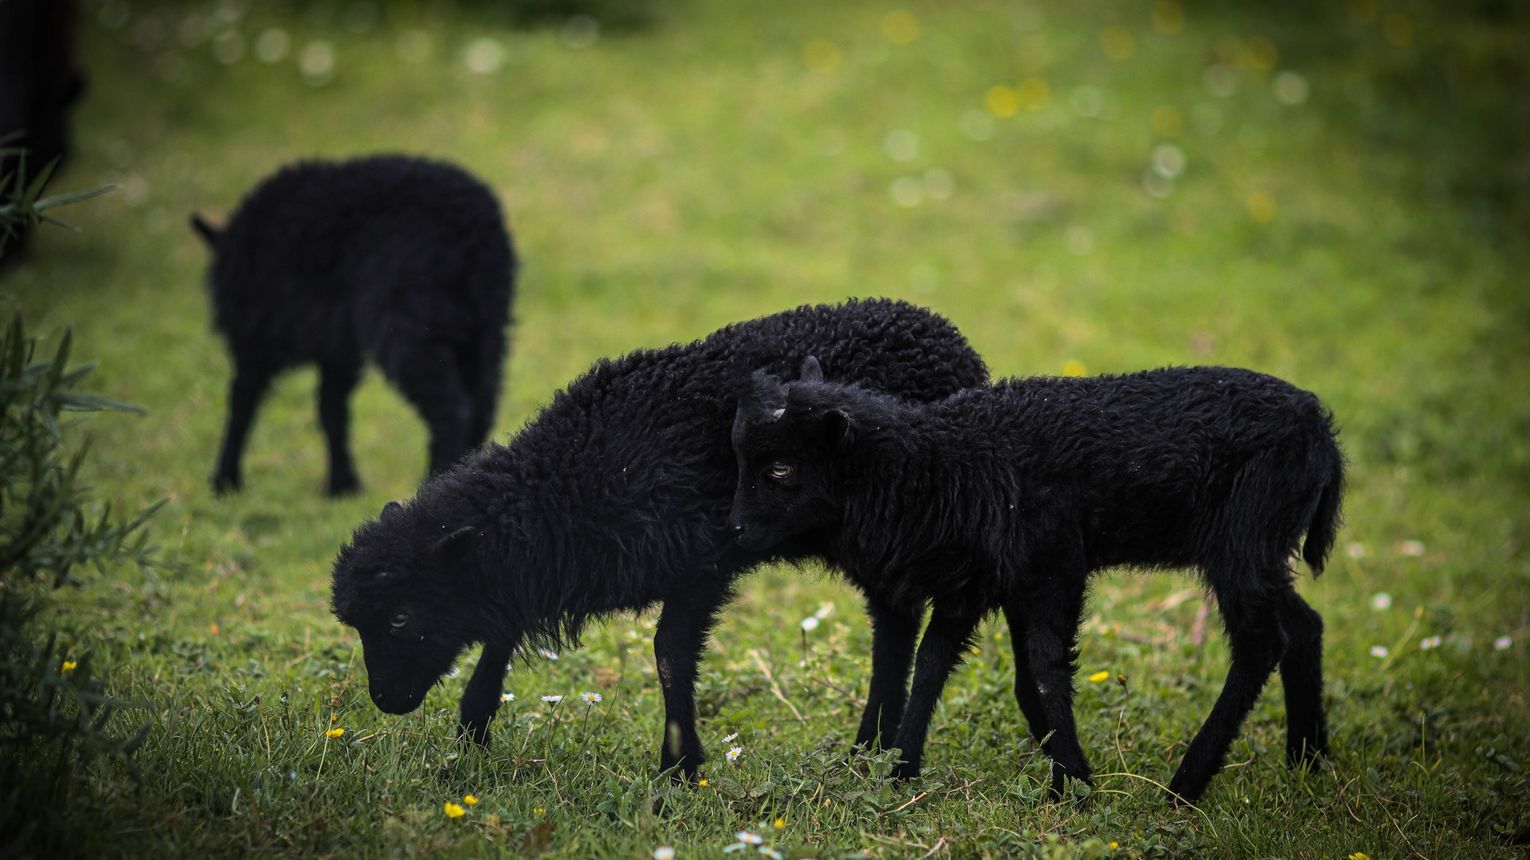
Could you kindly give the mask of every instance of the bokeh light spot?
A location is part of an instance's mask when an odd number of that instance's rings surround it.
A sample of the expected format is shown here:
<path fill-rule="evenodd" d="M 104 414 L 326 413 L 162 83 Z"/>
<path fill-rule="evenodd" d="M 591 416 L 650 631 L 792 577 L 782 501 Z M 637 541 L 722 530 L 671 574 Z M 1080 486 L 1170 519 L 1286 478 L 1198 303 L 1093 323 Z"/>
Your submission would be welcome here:
<path fill-rule="evenodd" d="M 1125 61 L 1133 56 L 1135 49 L 1134 39 L 1130 31 L 1124 27 L 1114 26 L 1105 29 L 1100 36 L 1100 43 L 1102 51 L 1111 59 L 1117 61 Z"/>
<path fill-rule="evenodd" d="M 1076 359 L 1068 359 L 1064 364 L 1062 370 L 1062 376 L 1067 377 L 1082 377 L 1087 375 L 1087 367 L 1083 362 Z"/>
<path fill-rule="evenodd" d="M 1164 143 L 1155 147 L 1151 156 L 1152 170 L 1167 179 L 1174 179 L 1181 175 L 1186 167 L 1187 159 L 1182 149 L 1171 143 Z"/>
<path fill-rule="evenodd" d="M 1269 71 L 1274 68 L 1279 56 L 1278 47 L 1269 39 L 1261 36 L 1251 39 L 1247 44 L 1247 49 L 1241 58 L 1241 63 L 1263 71 Z"/>
<path fill-rule="evenodd" d="M 1050 92 L 1047 82 L 1039 78 L 1031 77 L 1021 81 L 1014 90 L 1017 103 L 1022 109 L 1035 110 L 1042 108 L 1049 102 Z"/>
<path fill-rule="evenodd" d="M 1400 47 L 1409 45 L 1413 37 L 1413 24 L 1410 18 L 1403 14 L 1396 13 L 1387 15 L 1382 26 L 1384 37 L 1393 44 Z"/>
<path fill-rule="evenodd" d="M 841 49 L 835 43 L 822 39 L 813 39 L 805 45 L 802 52 L 803 61 L 809 70 L 821 74 L 826 74 L 834 71 L 841 64 L 843 57 Z"/>
<path fill-rule="evenodd" d="M 466 67 L 474 73 L 485 75 L 498 71 L 505 59 L 505 49 L 496 39 L 489 37 L 478 37 L 469 42 L 463 51 L 463 61 Z"/>
<path fill-rule="evenodd" d="M 1247 207 L 1250 217 L 1258 223 L 1267 223 L 1275 217 L 1277 209 L 1276 203 L 1271 196 L 1263 192 L 1256 192 L 1247 197 Z"/>
<path fill-rule="evenodd" d="M 917 134 L 907 129 L 895 129 L 884 135 L 883 147 L 888 156 L 898 161 L 912 161 L 919 155 L 920 142 Z"/>
<path fill-rule="evenodd" d="M 920 34 L 920 26 L 917 18 L 909 11 L 900 9 L 890 12 L 882 20 L 882 30 L 886 38 L 894 44 L 901 45 L 909 44 L 917 40 Z"/>
<path fill-rule="evenodd" d="M 1371 23 L 1376 20 L 1378 13 L 1378 5 L 1377 0 L 1352 0 L 1350 7 L 1351 16 L 1357 21 L 1363 23 Z"/>
<path fill-rule="evenodd" d="M 1293 71 L 1287 70 L 1278 73 L 1271 82 L 1275 97 L 1280 103 L 1291 106 L 1299 105 L 1305 102 L 1309 95 L 1309 85 L 1307 79 L 1302 75 Z"/>
<path fill-rule="evenodd" d="M 1068 103 L 1071 110 L 1080 117 L 1091 118 L 1100 116 L 1103 111 L 1104 103 L 1103 93 L 1096 87 L 1089 85 L 1080 85 L 1072 90 L 1068 97 Z"/>
<path fill-rule="evenodd" d="M 1218 63 L 1208 66 L 1203 75 L 1203 83 L 1208 92 L 1212 95 L 1221 98 L 1227 98 L 1234 94 L 1238 85 L 1238 75 L 1235 69 L 1227 65 Z"/>
<path fill-rule="evenodd" d="M 220 33 L 213 39 L 212 44 L 214 55 L 219 62 L 225 64 L 234 64 L 244 57 L 246 49 L 246 41 L 242 34 L 234 30 L 228 30 Z"/>
<path fill-rule="evenodd" d="M 560 32 L 560 39 L 567 47 L 578 50 L 591 47 L 598 41 L 600 33 L 600 24 L 593 16 L 582 14 L 577 14 L 569 17 L 565 22 Z"/>
<path fill-rule="evenodd" d="M 1182 132 L 1184 121 L 1182 113 L 1175 106 L 1163 105 L 1154 110 L 1151 117 L 1151 125 L 1155 132 L 1161 136 L 1168 137 L 1178 136 Z"/>
<path fill-rule="evenodd" d="M 336 64 L 336 54 L 334 48 L 328 41 L 314 40 L 305 45 L 299 58 L 299 68 L 306 81 L 311 84 L 320 85 L 327 82 L 333 75 Z"/>
<path fill-rule="evenodd" d="M 896 204 L 905 208 L 912 208 L 917 206 L 922 202 L 924 195 L 924 189 L 923 184 L 918 178 L 907 176 L 894 180 L 889 187 L 889 195 Z"/>
<path fill-rule="evenodd" d="M 984 97 L 984 105 L 988 112 L 996 117 L 1004 118 L 1014 116 L 1019 110 L 1019 99 L 1014 89 L 1003 85 L 996 85 L 986 91 Z"/>
<path fill-rule="evenodd" d="M 269 28 L 260 33 L 255 42 L 255 56 L 261 61 L 267 63 L 277 63 L 286 57 L 290 48 L 290 39 L 287 33 L 279 28 Z"/>
<path fill-rule="evenodd" d="M 1185 21 L 1183 9 L 1175 0 L 1160 0 L 1153 5 L 1151 14 L 1152 24 L 1158 32 L 1168 35 L 1178 34 L 1183 28 Z"/>

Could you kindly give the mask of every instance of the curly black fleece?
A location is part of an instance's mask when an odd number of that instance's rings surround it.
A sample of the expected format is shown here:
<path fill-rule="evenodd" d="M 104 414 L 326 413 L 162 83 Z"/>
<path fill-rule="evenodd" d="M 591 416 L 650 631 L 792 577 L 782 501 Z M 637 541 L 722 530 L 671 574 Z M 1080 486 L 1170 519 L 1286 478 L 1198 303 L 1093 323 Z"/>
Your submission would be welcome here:
<path fill-rule="evenodd" d="M 915 678 L 896 743 L 905 757 L 899 776 L 918 774 L 928 722 L 942 688 L 983 614 L 1002 608 L 1014 635 L 1017 698 L 1033 732 L 1054 759 L 1053 788 L 1061 791 L 1063 777 L 1090 779 L 1070 713 L 1076 639 L 1089 575 L 1107 567 L 1197 568 L 1217 599 L 1232 643 L 1233 663 L 1224 691 L 1169 788 L 1180 798 L 1193 801 L 1204 791 L 1270 672 L 1279 664 L 1286 689 L 1289 754 L 1297 761 L 1326 749 L 1326 727 L 1321 704 L 1321 618 L 1295 593 L 1287 560 L 1306 532 L 1302 558 L 1319 572 L 1335 539 L 1344 469 L 1330 415 L 1315 396 L 1268 375 L 1226 368 L 1185 368 L 1083 379 L 1016 379 L 966 391 L 935 404 L 912 404 L 857 386 L 822 381 L 809 363 L 795 384 L 756 377 L 742 403 L 734 442 L 741 471 L 732 516 L 744 544 L 762 549 L 809 532 L 827 540 L 829 553 L 860 588 L 894 606 L 934 609 L 915 664 Z"/>
<path fill-rule="evenodd" d="M 941 317 L 898 301 L 870 300 L 798 309 L 727 327 L 700 341 L 603 360 L 557 395 L 507 446 L 492 445 L 425 483 L 414 499 L 361 526 L 336 560 L 333 583 L 334 613 L 360 632 L 374 702 L 387 712 L 411 711 L 468 643 L 486 644 L 462 702 L 462 724 L 479 742 L 486 742 L 508 658 L 525 644 L 575 641 L 588 618 L 663 603 L 654 645 L 666 706 L 666 740 L 661 746 L 661 766 L 693 774 L 704 758 L 694 719 L 693 683 L 708 633 L 740 575 L 771 557 L 799 558 L 822 551 L 812 540 L 762 553 L 741 551 L 725 522 L 736 473 L 729 441 L 738 385 L 760 366 L 785 373 L 811 351 L 821 356 L 828 374 L 913 399 L 936 399 L 987 380 L 986 367 L 957 330 Z M 906 682 L 907 662 L 900 676 L 880 683 L 901 690 Z M 889 710 L 901 709 L 901 695 L 889 693 Z M 910 640 L 913 633 L 896 626 L 885 631 Z"/>
<path fill-rule="evenodd" d="M 215 251 L 209 279 L 215 328 L 225 337 L 234 366 L 228 421 L 214 482 L 219 491 L 240 488 L 242 450 L 258 404 L 275 375 L 297 365 L 317 364 L 320 371 L 319 410 L 330 453 L 328 492 L 339 495 L 359 486 L 348 448 L 348 399 L 368 359 L 412 402 L 430 428 L 429 469 L 439 472 L 486 438 L 492 428 L 506 349 L 506 334 L 517 261 L 498 202 L 488 188 L 454 165 L 405 156 L 376 156 L 340 162 L 311 161 L 288 166 L 262 182 L 245 198 L 221 232 L 194 215 L 193 224 Z"/>

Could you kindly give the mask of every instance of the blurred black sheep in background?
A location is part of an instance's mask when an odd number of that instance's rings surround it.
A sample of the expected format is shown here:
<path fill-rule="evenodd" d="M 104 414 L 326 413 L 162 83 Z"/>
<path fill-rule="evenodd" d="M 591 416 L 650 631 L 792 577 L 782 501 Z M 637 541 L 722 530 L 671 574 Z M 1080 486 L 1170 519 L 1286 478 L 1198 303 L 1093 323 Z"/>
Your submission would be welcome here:
<path fill-rule="evenodd" d="M 329 449 L 328 494 L 339 495 L 360 487 L 348 449 L 349 396 L 358 381 L 364 359 L 372 361 L 417 409 L 430 429 L 429 471 L 438 473 L 485 439 L 492 428 L 507 342 L 505 332 L 518 264 L 499 205 L 489 189 L 456 166 L 404 156 L 377 156 L 342 162 L 306 162 L 282 169 L 249 193 L 221 232 L 194 214 L 192 224 L 215 252 L 209 279 L 215 326 L 227 342 L 234 366 L 226 431 L 212 485 L 220 492 L 241 488 L 240 458 L 259 402 L 277 373 L 310 362 L 320 367 L 319 414 Z"/>
<path fill-rule="evenodd" d="M 26 150 L 26 156 L 0 154 L 0 205 L 8 201 L 16 189 L 17 175 L 28 181 L 50 163 L 67 157 L 70 147 L 69 110 L 83 92 L 84 80 L 74 64 L 73 37 L 76 5 L 68 0 L 0 0 L 0 150 Z M 10 242 L 0 242 L 0 260 L 21 250 L 24 233 Z"/>

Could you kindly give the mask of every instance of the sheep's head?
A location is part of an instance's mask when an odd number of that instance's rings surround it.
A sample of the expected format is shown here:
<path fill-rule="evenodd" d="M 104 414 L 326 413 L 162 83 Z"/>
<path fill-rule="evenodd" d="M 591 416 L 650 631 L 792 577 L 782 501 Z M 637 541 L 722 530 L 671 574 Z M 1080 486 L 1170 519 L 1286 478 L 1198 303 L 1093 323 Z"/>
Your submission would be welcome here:
<path fill-rule="evenodd" d="M 332 606 L 337 619 L 359 631 L 372 699 L 379 710 L 402 715 L 418 707 L 428 690 L 447 673 L 466 646 L 484 637 L 476 627 L 476 550 L 481 534 L 477 528 L 437 522 L 415 503 L 408 507 L 389 501 L 378 518 L 362 525 L 335 561 L 332 586 Z"/>
<path fill-rule="evenodd" d="M 738 466 L 738 480 L 729 522 L 742 548 L 752 551 L 768 551 L 791 539 L 830 529 L 842 519 L 842 506 L 835 493 L 836 464 L 854 441 L 855 431 L 850 414 L 840 403 L 853 398 L 858 389 L 825 382 L 818 361 L 810 356 L 804 360 L 799 381 L 789 384 L 757 372 L 739 402 L 732 433 L 732 442 Z"/>

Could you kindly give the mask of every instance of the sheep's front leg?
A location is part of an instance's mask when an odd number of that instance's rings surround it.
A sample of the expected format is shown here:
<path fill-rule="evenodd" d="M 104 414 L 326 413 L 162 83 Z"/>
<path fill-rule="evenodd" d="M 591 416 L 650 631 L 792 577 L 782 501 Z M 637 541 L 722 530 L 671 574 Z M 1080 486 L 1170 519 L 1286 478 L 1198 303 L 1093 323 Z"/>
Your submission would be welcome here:
<path fill-rule="evenodd" d="M 501 703 L 504 676 L 514 649 L 512 644 L 486 643 L 473 673 L 465 688 L 460 705 L 460 736 L 486 748 L 490 746 L 490 725 Z"/>
<path fill-rule="evenodd" d="M 260 403 L 269 387 L 273 377 L 272 373 L 249 362 L 241 365 L 236 359 L 235 374 L 230 387 L 227 423 L 216 469 L 212 483 L 215 491 L 220 494 L 241 489 L 242 484 L 241 461 L 249 431 Z"/>
<path fill-rule="evenodd" d="M 873 633 L 873 658 L 869 692 L 865 709 L 854 743 L 858 747 L 871 748 L 885 742 L 890 743 L 897 735 L 907 697 L 908 677 L 914 654 L 920 616 L 890 607 L 875 598 L 868 597 L 867 602 Z"/>
<path fill-rule="evenodd" d="M 717 613 L 727 598 L 726 592 L 692 584 L 691 591 L 683 590 L 666 598 L 658 623 L 654 639 L 656 665 L 665 703 L 665 730 L 661 748 L 660 771 L 678 768 L 672 775 L 673 780 L 694 779 L 704 759 L 703 749 L 697 732 L 694 687 L 700 657 Z"/>
<path fill-rule="evenodd" d="M 970 646 L 972 636 L 981 618 L 981 612 L 947 607 L 937 603 L 918 649 L 911 692 L 895 745 L 901 752 L 903 760 L 891 773 L 895 779 L 908 779 L 919 775 L 930 720 L 950 674 Z"/>

